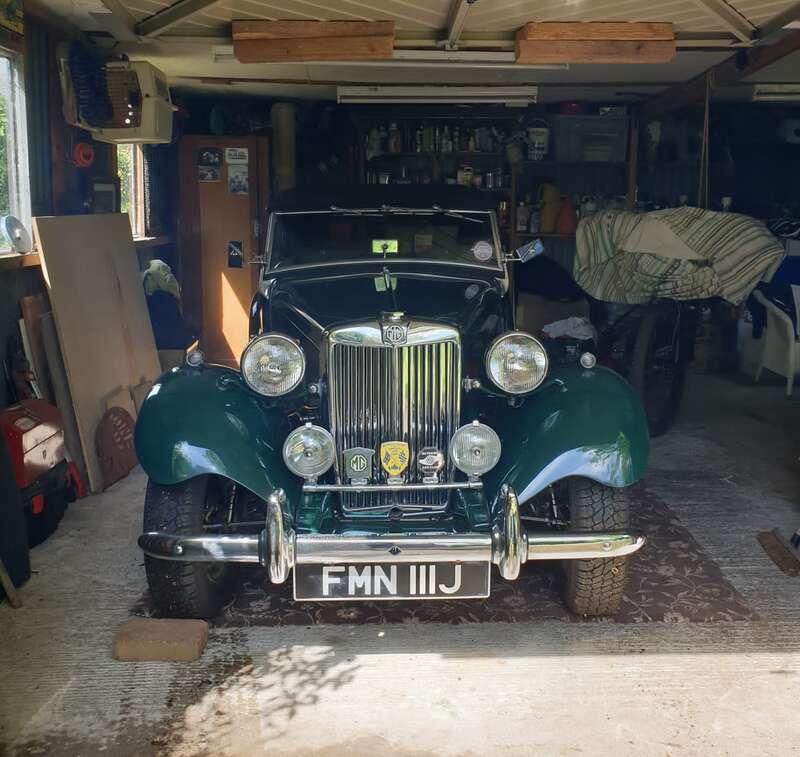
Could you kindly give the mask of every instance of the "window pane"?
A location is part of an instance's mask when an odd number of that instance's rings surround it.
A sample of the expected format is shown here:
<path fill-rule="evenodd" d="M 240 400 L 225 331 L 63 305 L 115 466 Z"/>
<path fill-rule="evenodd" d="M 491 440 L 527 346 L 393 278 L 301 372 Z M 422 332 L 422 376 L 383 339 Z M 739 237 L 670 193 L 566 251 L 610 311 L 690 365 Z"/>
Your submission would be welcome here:
<path fill-rule="evenodd" d="M 12 112 L 10 64 L 7 58 L 0 58 L 0 216 L 12 214 L 10 199 L 10 182 L 9 178 L 12 172 L 9 163 L 9 158 L 12 154 L 13 146 L 9 144 L 10 129 L 9 118 Z M 10 247 L 4 238 L 0 237 L 0 251 L 5 252 L 9 251 Z"/>
<path fill-rule="evenodd" d="M 120 179 L 120 204 L 122 213 L 128 213 L 132 222 L 132 200 L 133 194 L 132 190 L 133 174 L 133 144 L 121 144 L 117 146 L 117 153 L 118 175 Z"/>

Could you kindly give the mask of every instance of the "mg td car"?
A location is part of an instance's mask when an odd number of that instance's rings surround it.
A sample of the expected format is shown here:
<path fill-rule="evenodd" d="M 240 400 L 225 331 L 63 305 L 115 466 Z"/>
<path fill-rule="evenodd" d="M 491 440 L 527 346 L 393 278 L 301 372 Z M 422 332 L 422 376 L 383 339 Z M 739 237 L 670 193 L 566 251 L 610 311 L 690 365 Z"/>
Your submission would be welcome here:
<path fill-rule="evenodd" d="M 630 529 L 631 504 L 624 489 L 643 477 L 648 455 L 648 429 L 638 397 L 618 374 L 598 366 L 591 352 L 571 356 L 516 328 L 509 283 L 511 262 L 503 256 L 495 214 L 475 199 L 478 193 L 373 187 L 334 197 L 284 196 L 270 216 L 267 244 L 250 313 L 251 340 L 241 356 L 239 370 L 208 364 L 199 350 L 157 381 L 140 411 L 135 438 L 138 457 L 149 478 L 144 507 L 144 532 L 140 538 L 152 600 L 167 616 L 212 617 L 232 596 L 241 564 L 265 567 L 266 588 L 292 580 L 295 601 L 474 599 L 489 597 L 493 580 L 516 580 L 529 561 L 559 561 L 564 602 L 579 615 L 611 615 L 623 597 L 628 557 L 643 545 L 643 537 Z"/>

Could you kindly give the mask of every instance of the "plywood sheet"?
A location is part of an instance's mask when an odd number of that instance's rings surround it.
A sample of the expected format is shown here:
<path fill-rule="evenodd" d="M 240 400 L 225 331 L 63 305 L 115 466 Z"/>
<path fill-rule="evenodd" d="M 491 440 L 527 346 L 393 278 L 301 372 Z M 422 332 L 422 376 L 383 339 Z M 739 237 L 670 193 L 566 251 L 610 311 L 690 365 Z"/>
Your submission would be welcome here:
<path fill-rule="evenodd" d="M 160 369 L 127 214 L 35 218 L 33 225 L 36 241 L 42 256 L 42 267 L 51 302 L 91 488 L 95 492 L 102 488 L 103 481 L 94 443 L 96 428 L 105 410 L 105 398 L 122 387 L 134 387 L 158 377 Z"/>
<path fill-rule="evenodd" d="M 32 354 L 32 367 L 44 399 L 51 403 L 55 402 L 54 398 L 41 331 L 40 317 L 51 310 L 46 294 L 42 294 L 23 297 L 20 302 L 21 310 Z"/>

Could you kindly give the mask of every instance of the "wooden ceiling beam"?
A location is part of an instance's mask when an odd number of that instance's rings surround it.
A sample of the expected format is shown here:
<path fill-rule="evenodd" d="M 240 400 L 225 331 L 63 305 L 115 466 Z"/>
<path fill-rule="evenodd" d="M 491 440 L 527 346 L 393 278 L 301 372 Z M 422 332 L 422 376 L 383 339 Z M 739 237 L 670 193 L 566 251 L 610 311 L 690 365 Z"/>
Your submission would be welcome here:
<path fill-rule="evenodd" d="M 760 38 L 765 38 L 779 31 L 788 25 L 796 21 L 800 20 L 800 2 L 797 2 L 770 19 L 757 28 L 757 36 Z"/>
<path fill-rule="evenodd" d="M 740 50 L 737 54 L 728 58 L 685 83 L 672 87 L 645 103 L 642 108 L 643 118 L 648 120 L 701 101 L 705 98 L 707 77 L 710 77 L 712 87 L 734 84 L 763 69 L 788 55 L 800 50 L 800 29 L 787 34 L 773 44 L 756 46 Z"/>
<path fill-rule="evenodd" d="M 756 32 L 756 28 L 750 21 L 724 0 L 694 0 L 695 4 L 706 11 L 712 16 L 722 23 L 725 27 L 743 41 L 749 41 L 755 38 Z"/>
<path fill-rule="evenodd" d="M 452 0 L 452 4 L 448 15 L 447 28 L 447 36 L 445 42 L 446 49 L 450 50 L 457 49 L 464 27 L 471 6 L 475 4 L 478 0 Z"/>
<path fill-rule="evenodd" d="M 153 37 L 158 36 L 177 24 L 206 9 L 221 1 L 219 0 L 177 0 L 179 1 L 138 23 L 135 30 L 138 35 L 146 37 Z"/>

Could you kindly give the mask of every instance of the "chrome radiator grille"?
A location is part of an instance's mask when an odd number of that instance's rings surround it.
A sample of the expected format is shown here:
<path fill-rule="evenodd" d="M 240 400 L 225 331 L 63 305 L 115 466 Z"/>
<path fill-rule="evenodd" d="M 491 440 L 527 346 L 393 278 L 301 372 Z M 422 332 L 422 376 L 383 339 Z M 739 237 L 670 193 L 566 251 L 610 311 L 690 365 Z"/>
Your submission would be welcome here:
<path fill-rule="evenodd" d="M 404 478 L 409 483 L 423 483 L 416 462 L 419 451 L 425 447 L 434 447 L 447 455 L 449 441 L 459 424 L 461 369 L 460 342 L 457 330 L 438 325 L 412 322 L 409 326 L 406 344 L 399 346 L 384 346 L 379 324 L 338 329 L 331 333 L 328 348 L 328 374 L 330 425 L 337 447 L 337 481 L 342 484 L 343 451 L 353 447 L 364 447 L 376 450 L 372 481 L 386 483 L 378 455 L 381 442 L 402 441 L 409 443 L 410 463 Z M 415 492 L 347 493 L 340 494 L 343 510 L 370 510 L 394 507 L 443 509 L 447 504 L 448 493 L 444 491 L 419 491 Z M 440 480 L 452 480 L 452 467 L 448 459 Z"/>

